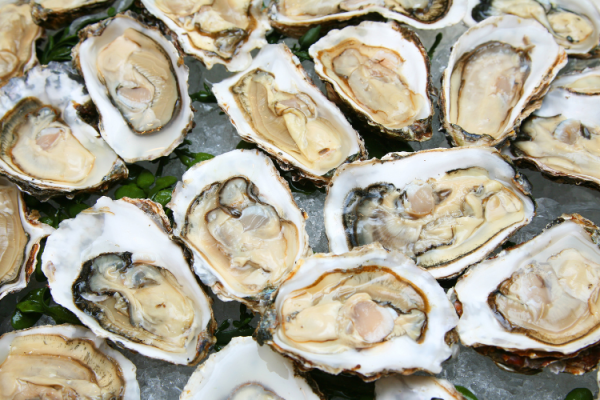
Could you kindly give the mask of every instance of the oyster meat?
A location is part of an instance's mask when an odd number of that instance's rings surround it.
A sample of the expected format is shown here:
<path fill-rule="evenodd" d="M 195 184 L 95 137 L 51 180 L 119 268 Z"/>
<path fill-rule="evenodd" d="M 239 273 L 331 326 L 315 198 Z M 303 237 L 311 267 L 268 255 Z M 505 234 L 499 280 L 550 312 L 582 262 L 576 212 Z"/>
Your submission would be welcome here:
<path fill-rule="evenodd" d="M 284 169 L 297 168 L 301 176 L 312 180 L 321 185 L 329 180 L 333 170 L 343 163 L 358 158 L 362 158 L 365 152 L 362 140 L 337 107 L 332 103 L 315 87 L 297 59 L 285 44 L 265 46 L 255 58 L 249 68 L 213 86 L 213 91 L 221 107 L 228 115 L 242 138 L 255 143 L 278 160 Z"/>
<path fill-rule="evenodd" d="M 175 224 L 174 233 L 186 242 L 194 254 L 194 268 L 197 275 L 224 301 L 237 300 L 243 302 L 256 311 L 270 301 L 282 281 L 295 270 L 295 262 L 309 252 L 305 223 L 306 216 L 297 206 L 287 184 L 280 176 L 269 158 L 257 150 L 235 150 L 194 166 L 184 174 L 174 191 L 169 207 L 173 212 Z"/>
<path fill-rule="evenodd" d="M 294 359 L 304 368 L 318 368 L 333 374 L 344 372 L 355 374 L 368 381 L 377 379 L 383 375 L 393 373 L 411 374 L 419 370 L 435 373 L 441 372 L 441 363 L 451 356 L 452 331 L 457 322 L 457 317 L 443 290 L 430 274 L 416 266 L 409 258 L 398 252 L 387 252 L 380 245 L 375 244 L 355 249 L 342 255 L 318 254 L 302 260 L 297 272 L 282 284 L 274 303 L 263 315 L 256 335 L 260 343 L 267 343 L 280 352 Z"/>
<path fill-rule="evenodd" d="M 32 0 L 32 16 L 35 23 L 48 29 L 58 29 L 65 25 L 82 16 L 107 8 L 114 1 L 108 0 Z"/>
<path fill-rule="evenodd" d="M 289 360 L 275 352 L 266 346 L 259 346 L 251 337 L 234 337 L 230 343 L 217 353 L 212 354 L 191 376 L 181 395 L 180 400 L 220 399 L 237 400 L 318 400 L 323 398 L 313 390 L 314 385 L 310 385 L 303 376 L 297 373 L 294 364 Z"/>
<path fill-rule="evenodd" d="M 40 240 L 52 233 L 53 228 L 40 222 L 28 213 L 22 194 L 17 187 L 7 179 L 0 177 L 0 295 L 0 300 L 9 293 L 21 290 L 27 286 L 29 279 L 35 268 Z"/>
<path fill-rule="evenodd" d="M 200 59 L 210 70 L 214 64 L 224 64 L 229 71 L 239 71 L 248 67 L 252 60 L 251 51 L 267 44 L 265 33 L 271 29 L 269 23 L 267 15 L 263 8 L 263 0 L 208 0 L 190 1 L 168 0 L 141 0 L 149 12 L 166 24 L 171 31 L 175 33 L 181 46 L 186 53 Z"/>
<path fill-rule="evenodd" d="M 148 200 L 127 199 L 114 201 L 102 196 L 92 208 L 82 212 L 74 219 L 63 221 L 58 229 L 48 239 L 42 258 L 42 269 L 47 277 L 54 300 L 71 311 L 96 334 L 143 355 L 179 364 L 193 365 L 202 359 L 214 341 L 213 333 L 215 326 L 209 299 L 199 286 L 191 270 L 186 249 L 170 237 L 170 225 L 160 205 Z"/>
<path fill-rule="evenodd" d="M 181 143 L 193 124 L 193 112 L 187 84 L 189 72 L 175 46 L 156 29 L 149 27 L 138 21 L 135 14 L 128 12 L 87 27 L 80 35 L 81 41 L 73 50 L 74 63 L 83 76 L 92 99 L 100 114 L 100 132 L 109 145 L 127 162 L 151 160 L 168 154 Z"/>
<path fill-rule="evenodd" d="M 140 400 L 140 391 L 136 376 L 136 368 L 134 364 L 117 351 L 109 347 L 105 341 L 82 326 L 66 325 L 44 326 L 18 331 L 9 332 L 0 337 L 0 398 L 5 399 L 95 399 Z"/>
<path fill-rule="evenodd" d="M 458 280 L 455 290 L 455 303 L 461 317 L 457 330 L 463 343 L 490 357 L 503 368 L 519 372 L 530 373 L 556 362 L 560 362 L 560 368 L 565 372 L 580 374 L 595 368 L 600 358 L 600 317 L 598 312 L 600 284 L 600 250 L 596 242 L 600 232 L 594 224 L 577 214 L 563 216 L 542 233 L 526 243 L 500 253 L 497 257 L 485 261 L 474 267 Z"/>
<path fill-rule="evenodd" d="M 380 400 L 466 400 L 454 387 L 449 381 L 426 376 L 406 376 L 396 375 L 378 380 L 375 384 L 375 399 Z"/>
<path fill-rule="evenodd" d="M 82 82 L 75 79 L 75 72 L 70 66 L 53 62 L 46 66 L 37 66 L 30 70 L 25 77 L 14 79 L 0 91 L 0 172 L 16 183 L 23 190 L 41 198 L 87 191 L 104 190 L 113 182 L 127 177 L 128 171 L 124 163 L 100 136 L 96 129 L 82 117 L 78 110 L 94 108 Z"/>
<path fill-rule="evenodd" d="M 515 131 L 520 125 L 522 120 L 541 105 L 541 99 L 559 70 L 566 64 L 567 58 L 564 49 L 555 42 L 552 35 L 536 21 L 508 15 L 501 17 L 491 17 L 485 20 L 462 35 L 453 47 L 448 65 L 443 75 L 441 98 L 441 108 L 444 129 L 450 143 L 455 146 L 475 145 L 486 146 L 495 146 L 516 135 Z"/>
<path fill-rule="evenodd" d="M 438 279 L 455 276 L 469 266 L 483 259 L 516 230 L 530 222 L 534 214 L 534 203 L 529 197 L 528 183 L 493 149 L 466 148 L 451 150 L 436 149 L 414 153 L 391 153 L 382 159 L 351 163 L 337 171 L 329 187 L 324 210 L 325 226 L 331 251 L 338 255 L 358 246 L 378 242 L 388 249 L 401 251 L 413 258 L 419 266 L 426 269 Z"/>
<path fill-rule="evenodd" d="M 433 114 L 433 105 L 431 99 L 433 89 L 429 75 L 429 59 L 426 51 L 417 35 L 413 31 L 394 22 L 385 23 L 365 21 L 359 25 L 331 31 L 309 48 L 309 53 L 315 62 L 315 70 L 326 83 L 329 97 L 349 109 L 348 114 L 358 113 L 360 119 L 366 122 L 367 127 L 371 127 L 394 138 L 423 141 L 432 138 L 431 121 Z"/>

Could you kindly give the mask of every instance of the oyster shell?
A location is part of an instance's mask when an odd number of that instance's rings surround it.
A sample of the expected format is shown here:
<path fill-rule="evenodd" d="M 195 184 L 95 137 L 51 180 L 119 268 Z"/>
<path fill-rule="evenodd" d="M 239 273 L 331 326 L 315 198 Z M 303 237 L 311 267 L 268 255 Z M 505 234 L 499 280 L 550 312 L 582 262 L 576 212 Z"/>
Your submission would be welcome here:
<path fill-rule="evenodd" d="M 342 163 L 363 157 L 365 152 L 362 140 L 336 106 L 332 103 L 315 87 L 297 59 L 285 44 L 266 45 L 254 59 L 249 68 L 213 86 L 213 91 L 221 108 L 225 111 L 243 139 L 254 143 L 278 160 L 283 169 L 297 168 L 301 176 L 312 180 L 321 185 L 327 183 L 333 171 Z"/>
<path fill-rule="evenodd" d="M 187 85 L 189 72 L 174 45 L 162 35 L 158 29 L 147 26 L 137 20 L 135 14 L 128 12 L 87 27 L 80 34 L 81 41 L 73 50 L 74 64 L 84 77 L 90 95 L 100 114 L 99 128 L 103 137 L 118 155 L 130 163 L 143 160 L 152 160 L 168 154 L 181 143 L 193 126 L 193 111 Z"/>
<path fill-rule="evenodd" d="M 317 400 L 322 399 L 301 375 L 297 374 L 294 363 L 265 346 L 259 346 L 251 337 L 234 337 L 230 343 L 217 353 L 212 354 L 191 376 L 181 395 L 180 400 L 222 399 L 237 400 L 249 400 L 253 399 L 276 400 L 284 399 L 295 400 Z"/>
<path fill-rule="evenodd" d="M 347 106 L 350 112 L 358 113 L 360 118 L 366 121 L 366 125 L 395 138 L 421 141 L 431 139 L 431 121 L 434 110 L 431 98 L 433 89 L 429 75 L 429 59 L 426 51 L 417 35 L 413 31 L 394 22 L 384 23 L 366 21 L 357 26 L 350 26 L 340 30 L 333 30 L 309 48 L 309 53 L 315 62 L 315 70 L 327 83 L 328 96 L 332 99 L 341 99 Z"/>
<path fill-rule="evenodd" d="M 22 190 L 41 198 L 87 191 L 104 190 L 114 181 L 126 178 L 128 174 L 125 164 L 99 135 L 98 131 L 83 118 L 79 111 L 93 107 L 84 85 L 77 77 L 69 65 L 52 62 L 47 66 L 36 66 L 22 78 L 16 78 L 0 90 L 0 172 L 16 183 Z"/>
<path fill-rule="evenodd" d="M 0 300 L 9 293 L 21 290 L 27 286 L 31 274 L 35 270 L 40 241 L 55 230 L 51 227 L 40 222 L 28 213 L 22 194 L 16 186 L 5 178 L 0 177 L 0 229 L 1 233 L 0 238 Z"/>
<path fill-rule="evenodd" d="M 0 87 L 5 85 L 11 78 L 21 76 L 29 69 L 37 63 L 36 50 L 36 40 L 41 37 L 43 30 L 34 23 L 31 16 L 31 5 L 26 2 L 8 0 L 0 3 Z"/>
<path fill-rule="evenodd" d="M 490 16 L 513 15 L 523 18 L 535 20 L 543 25 L 551 33 L 558 44 L 565 48 L 568 55 L 589 56 L 600 40 L 600 13 L 591 0 L 549 0 L 470 0 L 468 10 L 465 17 L 465 22 L 469 27 Z"/>
<path fill-rule="evenodd" d="M 276 350 L 292 358 L 303 368 L 318 368 L 333 374 L 344 372 L 355 374 L 369 382 L 389 373 L 411 374 L 420 370 L 438 374 L 441 370 L 441 363 L 451 356 L 452 332 L 458 319 L 443 290 L 431 275 L 416 266 L 410 259 L 399 252 L 389 252 L 374 243 L 341 255 L 318 254 L 302 260 L 297 272 L 283 283 L 273 304 L 263 315 L 256 335 L 260 344 L 267 343 Z"/>
<path fill-rule="evenodd" d="M 457 329 L 461 342 L 490 357 L 501 367 L 518 372 L 531 373 L 559 360 L 565 372 L 580 374 L 595 368 L 600 358 L 600 318 L 598 313 L 600 284 L 600 250 L 598 246 L 599 229 L 594 224 L 577 214 L 564 215 L 539 235 L 525 243 L 500 253 L 497 257 L 485 261 L 469 270 L 458 282 L 455 288 L 456 306 L 461 316 Z"/>
<path fill-rule="evenodd" d="M 58 29 L 76 19 L 82 16 L 107 8 L 113 1 L 111 0 L 32 0 L 32 17 L 35 23 L 48 29 Z"/>
<path fill-rule="evenodd" d="M 501 17 L 489 17 L 462 35 L 454 46 L 446 69 L 443 75 L 440 107 L 443 119 L 443 126 L 450 143 L 455 146 L 475 145 L 486 146 L 495 146 L 516 135 L 515 131 L 526 117 L 541 105 L 541 99 L 559 70 L 566 64 L 567 58 L 564 49 L 555 42 L 552 35 L 536 21 L 508 15 Z"/>
<path fill-rule="evenodd" d="M 144 355 L 178 364 L 194 365 L 204 356 L 214 341 L 212 334 L 215 328 L 209 299 L 198 284 L 191 270 L 186 249 L 171 238 L 170 225 L 160 205 L 149 200 L 127 199 L 114 201 L 102 196 L 93 207 L 78 214 L 76 218 L 63 221 L 55 232 L 48 238 L 42 258 L 42 268 L 47 277 L 54 300 L 71 311 L 98 336 L 107 338 L 119 345 Z"/>
<path fill-rule="evenodd" d="M 381 159 L 348 164 L 337 170 L 328 188 L 324 211 L 325 226 L 331 252 L 342 254 L 355 247 L 379 241 L 387 249 L 401 251 L 415 259 L 417 264 L 439 279 L 455 276 L 469 266 L 482 260 L 519 228 L 529 223 L 534 215 L 534 202 L 530 199 L 528 182 L 493 148 L 472 148 L 459 149 L 437 149 L 411 153 L 391 153 Z"/>
<path fill-rule="evenodd" d="M 403 0 L 329 0 L 325 1 L 315 0 L 275 0 L 271 6 L 269 13 L 271 25 L 275 28 L 284 32 L 288 35 L 299 37 L 312 26 L 321 24 L 326 26 L 335 23 L 344 22 L 357 17 L 362 17 L 372 13 L 378 13 L 385 19 L 389 19 L 412 26 L 419 29 L 438 29 L 459 23 L 464 17 L 467 7 L 467 0 L 421 0 L 417 1 Z"/>
<path fill-rule="evenodd" d="M 141 0 L 149 12 L 165 23 L 170 30 L 175 33 L 181 46 L 186 53 L 200 59 L 209 70 L 216 64 L 224 64 L 229 71 L 241 71 L 248 67 L 252 60 L 251 51 L 267 44 L 265 33 L 271 29 L 263 4 L 263 0 L 210 0 L 190 1 L 168 0 Z"/>
<path fill-rule="evenodd" d="M 86 328 L 67 324 L 54 326 L 44 326 L 18 331 L 9 332 L 0 337 L 0 381 L 2 385 L 0 394 L 7 399 L 29 399 L 38 398 L 51 399 L 76 398 L 130 400 L 140 400 L 140 391 L 136 376 L 136 368 L 134 364 L 117 351 L 109 347 L 103 339 L 99 338 Z"/>
<path fill-rule="evenodd" d="M 257 150 L 235 150 L 194 166 L 184 174 L 173 193 L 172 199 L 168 206 L 173 212 L 175 225 L 174 233 L 187 244 L 194 254 L 194 271 L 223 301 L 238 300 L 258 311 L 271 300 L 283 280 L 295 270 L 295 262 L 309 252 L 305 223 L 306 216 L 297 206 L 287 184 L 279 175 L 270 159 Z"/>
<path fill-rule="evenodd" d="M 400 399 L 413 400 L 431 400 L 435 399 L 444 400 L 466 400 L 454 387 L 451 383 L 446 380 L 425 376 L 403 376 L 397 375 L 378 380 L 375 384 L 375 400 L 396 400 Z"/>

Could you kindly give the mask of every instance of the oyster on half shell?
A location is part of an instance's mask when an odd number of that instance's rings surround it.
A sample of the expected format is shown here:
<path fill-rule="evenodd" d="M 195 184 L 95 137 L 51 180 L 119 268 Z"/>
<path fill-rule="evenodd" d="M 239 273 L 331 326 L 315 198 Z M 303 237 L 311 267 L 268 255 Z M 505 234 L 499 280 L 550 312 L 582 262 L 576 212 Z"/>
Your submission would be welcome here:
<path fill-rule="evenodd" d="M 33 19 L 37 25 L 42 26 L 48 29 L 58 29 L 67 24 L 80 17 L 106 8 L 115 1 L 109 0 L 32 0 L 32 15 Z"/>

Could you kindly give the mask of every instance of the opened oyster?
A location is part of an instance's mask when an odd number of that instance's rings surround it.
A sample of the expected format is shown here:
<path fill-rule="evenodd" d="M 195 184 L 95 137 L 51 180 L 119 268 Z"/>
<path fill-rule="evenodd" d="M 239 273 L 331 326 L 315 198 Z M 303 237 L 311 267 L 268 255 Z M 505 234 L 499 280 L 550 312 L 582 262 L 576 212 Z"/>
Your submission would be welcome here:
<path fill-rule="evenodd" d="M 327 99 L 311 81 L 298 60 L 285 44 L 265 46 L 255 58 L 249 68 L 213 86 L 213 91 L 222 109 L 228 114 L 238 133 L 244 140 L 253 142 L 278 160 L 283 169 L 297 168 L 301 176 L 322 184 L 328 182 L 333 170 L 343 163 L 362 157 L 365 152 L 362 140 L 337 107 Z"/>
<path fill-rule="evenodd" d="M 0 337 L 0 396 L 4 399 L 92 399 L 140 400 L 140 391 L 136 376 L 136 368 L 134 364 L 117 351 L 109 347 L 103 339 L 99 338 L 86 328 L 67 324 L 54 326 L 44 326 L 18 331 L 9 332 Z"/>
<path fill-rule="evenodd" d="M 514 15 L 526 19 L 532 19 L 542 24 L 553 36 L 556 42 L 563 47 L 569 55 L 587 56 L 598 44 L 600 37 L 600 14 L 592 0 L 486 0 L 470 0 L 469 9 L 465 18 L 467 25 L 471 26 L 491 16 Z"/>
<path fill-rule="evenodd" d="M 322 398 L 313 389 L 301 375 L 297 374 L 294 363 L 265 346 L 259 346 L 251 337 L 236 337 L 225 347 L 217 353 L 212 355 L 192 374 L 181 395 L 180 400 L 224 399 L 233 400 L 252 400 L 256 399 L 273 400 L 287 399 L 292 400 L 318 400 Z"/>
<path fill-rule="evenodd" d="M 375 400 L 382 400 L 466 400 L 447 380 L 424 376 L 403 376 L 397 375 L 378 380 L 375 384 Z"/>
<path fill-rule="evenodd" d="M 194 254 L 194 271 L 223 301 L 238 300 L 257 311 L 270 301 L 282 281 L 295 270 L 295 262 L 309 252 L 305 223 L 306 216 L 297 206 L 287 184 L 280 176 L 269 158 L 257 150 L 235 150 L 195 166 L 185 173 L 174 191 L 169 207 L 173 212 L 175 225 L 174 233 L 186 242 Z"/>
<path fill-rule="evenodd" d="M 341 255 L 318 254 L 302 260 L 298 271 L 282 284 L 273 304 L 263 315 L 256 335 L 260 343 L 267 343 L 280 352 L 294 359 L 304 368 L 318 368 L 333 374 L 344 372 L 355 374 L 366 380 L 374 380 L 383 375 L 393 373 L 411 374 L 419 370 L 435 373 L 441 372 L 441 363 L 451 356 L 452 331 L 457 322 L 457 317 L 443 290 L 431 275 L 416 266 L 409 258 L 398 252 L 389 252 L 376 244 L 356 249 Z"/>
<path fill-rule="evenodd" d="M 25 77 L 14 79 L 0 91 L 0 172 L 16 183 L 23 190 L 42 198 L 85 191 L 104 190 L 114 181 L 128 177 L 128 172 L 125 164 L 99 135 L 96 129 L 82 118 L 78 110 L 93 107 L 83 83 L 75 79 L 74 70 L 65 64 L 51 63 L 47 66 L 37 66 L 30 70 Z"/>
<path fill-rule="evenodd" d="M 522 120 L 541 105 L 541 100 L 558 71 L 567 63 L 565 50 L 555 42 L 552 35 L 536 21 L 508 15 L 501 17 L 491 17 L 485 20 L 462 35 L 454 46 L 446 69 L 443 75 L 441 98 L 441 108 L 444 129 L 450 143 L 455 146 L 475 145 L 486 146 L 495 146 L 516 135 L 515 131 L 520 125 Z"/>
<path fill-rule="evenodd" d="M 327 25 L 347 21 L 353 18 L 365 16 L 372 13 L 378 13 L 384 18 L 407 24 L 419 29 L 438 29 L 459 23 L 464 17 L 467 7 L 467 0 L 329 0 L 325 1 L 315 0 L 275 0 L 271 6 L 270 11 L 271 25 L 291 36 L 300 36 L 313 25 Z"/>
<path fill-rule="evenodd" d="M 100 114 L 99 128 L 102 135 L 115 152 L 128 162 L 151 160 L 167 155 L 180 144 L 193 125 L 193 112 L 187 84 L 189 72 L 175 46 L 155 28 L 148 27 L 137 20 L 134 14 L 128 12 L 87 27 L 79 36 L 83 39 L 73 50 L 74 64 L 84 77 L 88 91 Z"/>
<path fill-rule="evenodd" d="M 213 333 L 215 326 L 209 299 L 197 283 L 189 264 L 187 250 L 170 237 L 170 225 L 160 205 L 149 200 L 127 199 L 114 201 L 102 196 L 93 207 L 78 214 L 76 218 L 63 221 L 55 232 L 48 238 L 42 258 L 42 269 L 47 277 L 54 300 L 71 311 L 98 336 L 108 338 L 119 345 L 148 356 L 178 364 L 195 364 L 204 356 L 214 341 Z"/>
<path fill-rule="evenodd" d="M 141 0 L 148 11 L 165 23 L 171 31 L 175 33 L 181 46 L 185 52 L 199 59 L 210 69 L 216 64 L 224 64 L 229 71 L 241 71 L 248 67 L 252 60 L 251 51 L 267 44 L 265 37 L 266 32 L 271 30 L 262 0 L 205 0 L 184 2 L 177 0 Z"/>
<path fill-rule="evenodd" d="M 455 276 L 469 266 L 482 260 L 519 228 L 529 223 L 534 215 L 534 204 L 529 195 L 528 182 L 492 148 L 465 148 L 461 149 L 437 149 L 412 153 L 392 153 L 379 160 L 352 163 L 344 166 L 336 172 L 329 187 L 324 210 L 325 227 L 331 251 L 336 254 L 342 254 L 353 248 L 376 242 L 391 250 L 398 250 L 415 259 L 417 264 L 439 279 Z"/>
<path fill-rule="evenodd" d="M 31 16 L 31 5 L 26 2 L 8 0 L 0 3 L 0 87 L 5 85 L 11 78 L 21 76 L 29 69 L 37 63 L 36 50 L 36 40 L 41 37 L 43 30 L 34 23 Z"/>
<path fill-rule="evenodd" d="M 600 232 L 597 227 L 577 214 L 563 216 L 538 236 L 525 243 L 501 253 L 496 257 L 485 261 L 474 267 L 458 280 L 455 290 L 455 303 L 461 317 L 457 330 L 463 343 L 490 357 L 500 366 L 506 369 L 526 373 L 534 372 L 552 363 L 557 363 L 559 371 L 581 374 L 595 368 L 600 358 L 600 316 L 598 312 L 600 284 L 600 250 L 597 243 Z"/>
<path fill-rule="evenodd" d="M 40 222 L 28 213 L 22 194 L 16 186 L 5 178 L 0 177 L 0 296 L 0 300 L 9 293 L 21 290 L 27 286 L 30 276 L 35 269 L 40 240 L 52 233 L 53 228 Z"/>
<path fill-rule="evenodd" d="M 32 0 L 32 16 L 35 23 L 48 29 L 58 29 L 63 26 L 80 17 L 106 8 L 114 1 L 111 0 Z"/>
<path fill-rule="evenodd" d="M 393 21 L 387 24 L 367 21 L 359 25 L 331 31 L 327 35 L 311 46 L 309 52 L 315 63 L 315 70 L 326 83 L 329 97 L 341 106 L 345 105 L 349 110 L 349 115 L 358 113 L 359 117 L 369 126 L 392 137 L 407 140 L 427 140 L 431 138 L 431 120 L 434 112 L 431 97 L 433 90 L 429 76 L 429 59 L 426 51 L 418 37 L 414 32 Z"/>
<path fill-rule="evenodd" d="M 589 184 L 600 188 L 600 118 L 595 111 L 600 105 L 600 68 L 595 68 L 557 78 L 545 98 L 540 109 L 522 125 L 518 139 L 512 143 L 512 156 L 519 162 L 526 165 L 533 165 L 550 177 L 563 181 Z"/>

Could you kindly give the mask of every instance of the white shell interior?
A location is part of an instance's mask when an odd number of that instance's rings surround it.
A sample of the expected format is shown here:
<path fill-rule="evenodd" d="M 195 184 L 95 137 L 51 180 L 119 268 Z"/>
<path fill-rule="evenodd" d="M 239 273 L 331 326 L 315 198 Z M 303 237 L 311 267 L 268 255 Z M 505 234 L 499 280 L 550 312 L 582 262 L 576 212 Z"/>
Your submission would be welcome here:
<path fill-rule="evenodd" d="M 463 400 L 464 398 L 460 395 L 449 381 L 426 376 L 407 376 L 395 375 L 397 376 L 385 377 L 375 382 L 375 396 L 376 400 L 430 400 L 434 399 L 449 400 Z"/>

